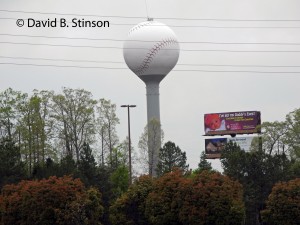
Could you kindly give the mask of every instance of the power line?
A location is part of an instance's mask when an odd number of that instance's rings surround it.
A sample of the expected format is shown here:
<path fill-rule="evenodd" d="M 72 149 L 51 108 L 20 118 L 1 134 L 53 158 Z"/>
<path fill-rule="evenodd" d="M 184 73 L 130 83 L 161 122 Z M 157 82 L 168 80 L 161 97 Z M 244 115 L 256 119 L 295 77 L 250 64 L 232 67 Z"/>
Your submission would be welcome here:
<path fill-rule="evenodd" d="M 149 50 L 146 48 L 127 48 L 112 46 L 100 46 L 82 45 L 78 45 L 58 44 L 53 44 L 37 43 L 17 42 L 0 42 L 0 44 L 4 44 L 23 45 L 39 46 L 60 47 L 64 47 L 85 48 L 106 49 L 124 49 Z M 219 49 L 180 49 L 180 51 L 195 52 L 222 52 L 243 53 L 299 53 L 300 51 L 300 50 L 239 50 Z M 172 51 L 176 50 L 177 51 L 179 49 L 163 49 L 166 50 Z"/>
<path fill-rule="evenodd" d="M 89 60 L 85 60 L 67 59 L 60 59 L 48 58 L 30 57 L 20 57 L 4 56 L 0 56 L 0 58 L 12 59 L 23 60 L 37 60 L 50 61 L 54 61 L 71 62 L 75 62 L 92 63 L 102 63 L 119 64 L 123 64 L 124 62 L 109 61 L 105 61 Z"/>
<path fill-rule="evenodd" d="M 300 20 L 300 19 L 231 19 L 211 18 L 187 18 L 181 17 L 183 18 L 175 17 L 156 17 L 156 19 L 177 20 L 206 21 L 223 21 L 228 22 L 226 21 L 233 22 L 299 22 Z M 145 17 L 137 16 L 126 16 L 106 15 L 85 14 L 64 13 L 49 12 L 31 11 L 13 10 L 1 9 L 0 12 L 19 13 L 32 14 L 53 15 L 74 16 L 78 16 L 89 17 L 87 16 L 94 17 L 106 17 L 117 18 L 138 19 L 145 19 Z"/>
<path fill-rule="evenodd" d="M 64 67 L 68 68 L 72 68 L 93 69 L 116 69 L 114 70 L 128 69 L 124 67 L 125 68 L 108 67 L 91 66 L 87 66 L 69 65 L 61 65 L 47 64 L 43 64 L 25 63 L 20 63 L 0 62 L 0 65 L 9 65 L 26 66 L 30 66 L 47 67 L 60 67 L 64 68 Z"/>
<path fill-rule="evenodd" d="M 68 16 L 74 16 L 91 17 L 105 17 L 118 18 L 137 19 L 141 19 L 141 18 L 145 19 L 145 17 L 141 17 L 127 16 L 122 16 L 104 15 L 86 14 L 80 14 L 68 13 L 64 13 L 46 12 L 31 11 L 13 10 L 3 10 L 5 9 L 1 10 L 0 11 L 4 12 L 15 13 L 33 14 L 49 15 L 53 15 Z"/>
<path fill-rule="evenodd" d="M 299 68 L 300 66 L 294 65 L 256 65 L 250 64 L 252 65 L 247 65 L 243 64 L 241 65 L 235 64 L 237 65 L 231 64 L 183 64 L 179 63 L 176 65 L 185 66 L 193 66 L 210 67 L 253 67 L 270 68 Z"/>
<path fill-rule="evenodd" d="M 171 71 L 182 72 L 199 72 L 216 73 L 254 73 L 271 74 L 299 74 L 300 76 L 300 71 L 240 71 L 232 70 L 234 71 L 222 70 L 183 70 L 175 69 Z"/>
<path fill-rule="evenodd" d="M 128 70 L 128 68 L 103 67 L 95 66 L 88 66 L 68 65 L 63 65 L 47 64 L 43 64 L 23 63 L 18 63 L 0 62 L 0 65 L 8 65 L 23 66 L 27 66 L 46 67 L 51 67 L 70 68 L 90 69 L 104 69 L 121 70 L 125 69 Z M 240 71 L 232 70 L 234 71 L 220 70 L 187 70 L 175 69 L 171 71 L 182 72 L 199 72 L 218 73 L 254 73 L 273 74 L 300 74 L 300 71 L 252 71 Z"/>
<path fill-rule="evenodd" d="M 57 39 L 81 40 L 100 41 L 109 41 L 122 42 L 126 41 L 147 42 L 155 42 L 155 40 L 151 41 L 143 40 L 128 40 L 122 39 L 102 38 L 96 38 L 76 37 L 56 36 L 35 35 L 31 35 L 17 34 L 0 33 L 0 36 L 22 37 L 38 38 Z M 206 44 L 227 45 L 300 45 L 300 43 L 294 43 L 274 42 L 225 42 L 221 42 L 201 41 L 181 41 L 178 43 L 185 44 Z"/>
<path fill-rule="evenodd" d="M 58 59 L 50 58 L 30 57 L 20 57 L 8 56 L 4 56 L 0 55 L 0 58 L 10 59 L 25 60 L 36 60 L 49 61 L 74 62 L 93 63 L 100 63 L 119 64 L 124 64 L 124 62 L 116 61 L 104 61 L 90 60 L 86 60 L 66 59 Z M 252 67 L 271 68 L 299 68 L 300 66 L 294 65 L 247 65 L 243 64 L 243 65 L 223 64 L 203 64 L 181 63 L 177 63 L 178 66 L 188 66 L 207 67 Z"/>

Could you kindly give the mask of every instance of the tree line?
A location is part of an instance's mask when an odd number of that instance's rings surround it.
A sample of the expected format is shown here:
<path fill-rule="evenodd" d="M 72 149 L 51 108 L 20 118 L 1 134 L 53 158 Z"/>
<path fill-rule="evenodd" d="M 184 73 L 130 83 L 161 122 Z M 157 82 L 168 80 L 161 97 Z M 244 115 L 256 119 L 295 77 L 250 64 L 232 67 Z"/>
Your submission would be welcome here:
<path fill-rule="evenodd" d="M 116 114 L 116 105 L 109 100 L 103 99 L 95 100 L 90 92 L 82 89 L 62 88 L 61 93 L 34 90 L 31 95 L 10 89 L 0 92 L 0 188 L 2 189 L 0 197 L 0 224 L 34 224 L 29 218 L 33 209 L 37 224 L 69 224 L 100 224 L 141 224 L 145 225 L 168 224 L 243 224 L 251 225 L 266 224 L 298 224 L 291 221 L 299 221 L 300 195 L 300 160 L 300 108 L 287 114 L 285 121 L 266 122 L 262 124 L 262 134 L 260 138 L 254 138 L 250 151 L 246 152 L 234 143 L 228 143 L 222 154 L 221 161 L 224 173 L 215 172 L 203 153 L 196 170 L 190 170 L 185 152 L 173 142 L 168 141 L 160 148 L 157 178 L 147 176 L 135 177 L 135 182 L 129 187 L 128 154 L 128 139 L 121 142 L 117 134 L 117 127 L 119 120 Z M 160 126 L 157 121 L 152 121 L 150 125 L 146 125 L 138 145 L 139 151 L 134 151 L 134 163 L 141 173 L 147 174 L 151 168 L 151 154 L 148 150 L 148 145 L 154 135 L 149 127 Z M 57 195 L 57 201 L 52 200 Z M 38 199 L 40 204 L 34 204 Z"/>
<path fill-rule="evenodd" d="M 116 105 L 107 100 L 103 99 L 95 100 L 90 92 L 82 89 L 63 88 L 61 93 L 54 93 L 54 91 L 42 91 L 34 90 L 31 96 L 26 93 L 21 93 L 10 88 L 0 93 L 0 137 L 9 139 L 16 143 L 20 150 L 22 160 L 26 166 L 26 173 L 30 176 L 33 172 L 35 166 L 45 164 L 47 157 L 56 160 L 62 158 L 67 155 L 79 162 L 80 152 L 85 142 L 91 145 L 98 143 L 99 147 L 99 159 L 103 165 L 108 164 L 113 167 L 116 163 L 114 153 L 114 149 L 121 146 L 116 130 L 116 125 L 120 123 L 116 115 Z"/>
<path fill-rule="evenodd" d="M 117 134 L 117 127 L 119 120 L 116 114 L 116 105 L 105 99 L 95 100 L 90 92 L 80 89 L 62 88 L 61 94 L 53 91 L 42 91 L 34 90 L 32 94 L 22 93 L 10 88 L 0 93 L 0 189 L 6 185 L 17 183 L 23 180 L 47 179 L 52 176 L 61 177 L 68 175 L 81 180 L 86 187 L 94 187 L 102 193 L 104 209 L 104 223 L 109 224 L 108 209 L 112 202 L 124 193 L 129 186 L 128 165 L 128 138 L 121 143 Z M 149 172 L 149 160 L 147 151 L 148 143 L 148 130 L 146 125 L 139 142 L 140 153 L 134 151 L 133 161 L 140 171 Z M 180 161 L 183 166 L 186 162 L 186 156 L 175 144 L 170 142 L 175 154 L 170 156 L 168 162 L 161 162 L 161 174 L 166 171 L 163 164 L 169 163 L 169 170 Z M 157 121 L 153 121 L 152 126 L 158 126 Z M 175 162 L 172 157 L 177 157 Z"/>

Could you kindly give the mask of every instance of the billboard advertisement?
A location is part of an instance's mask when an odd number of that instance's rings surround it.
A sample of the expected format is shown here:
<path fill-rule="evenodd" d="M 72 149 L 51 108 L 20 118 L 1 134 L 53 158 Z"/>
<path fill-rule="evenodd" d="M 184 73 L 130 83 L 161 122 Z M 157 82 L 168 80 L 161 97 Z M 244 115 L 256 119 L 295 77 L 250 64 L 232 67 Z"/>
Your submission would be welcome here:
<path fill-rule="evenodd" d="M 207 156 L 207 158 L 220 158 L 221 154 L 224 149 L 226 144 L 231 141 L 237 143 L 235 144 L 239 145 L 242 150 L 249 151 L 250 149 L 253 138 L 254 137 L 236 137 L 234 138 L 219 138 L 205 139 L 205 152 Z"/>
<path fill-rule="evenodd" d="M 216 135 L 244 134 L 261 133 L 260 129 L 261 121 L 261 115 L 259 111 L 245 111 L 241 112 L 236 112 L 218 113 L 204 114 L 204 121 L 205 135 L 211 136 Z"/>

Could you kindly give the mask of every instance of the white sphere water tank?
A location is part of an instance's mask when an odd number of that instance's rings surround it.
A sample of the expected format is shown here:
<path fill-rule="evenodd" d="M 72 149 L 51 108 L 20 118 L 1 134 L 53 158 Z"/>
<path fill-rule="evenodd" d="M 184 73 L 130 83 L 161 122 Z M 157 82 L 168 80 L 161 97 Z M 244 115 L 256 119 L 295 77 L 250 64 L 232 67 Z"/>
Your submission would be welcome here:
<path fill-rule="evenodd" d="M 164 76 L 168 74 L 174 67 L 178 61 L 180 48 L 177 38 L 174 32 L 166 25 L 162 23 L 154 21 L 147 21 L 138 24 L 129 31 L 127 40 L 124 42 L 123 53 L 125 61 L 128 67 L 138 76 L 143 80 L 149 78 L 151 78 L 147 76 L 158 76 L 153 79 L 158 79 L 162 80 Z"/>

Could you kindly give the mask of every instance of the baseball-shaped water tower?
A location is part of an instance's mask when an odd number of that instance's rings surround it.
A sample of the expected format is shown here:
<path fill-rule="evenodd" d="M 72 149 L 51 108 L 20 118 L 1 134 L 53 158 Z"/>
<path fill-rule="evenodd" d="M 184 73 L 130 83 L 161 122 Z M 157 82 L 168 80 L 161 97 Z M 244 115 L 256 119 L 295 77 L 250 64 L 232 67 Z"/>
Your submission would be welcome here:
<path fill-rule="evenodd" d="M 149 124 L 154 120 L 160 122 L 159 84 L 163 79 L 174 67 L 178 61 L 180 49 L 179 48 L 179 44 L 176 35 L 169 27 L 162 23 L 154 21 L 147 21 L 138 24 L 131 29 L 128 34 L 128 39 L 124 42 L 123 53 L 126 64 L 146 85 L 147 105 L 148 132 L 148 144 L 150 175 L 156 176 L 156 171 L 158 160 L 159 150 L 161 146 L 161 139 L 160 124 L 156 131 L 149 131 Z M 155 132 L 157 135 L 151 135 L 151 132 Z M 149 140 L 151 138 L 156 140 Z"/>

